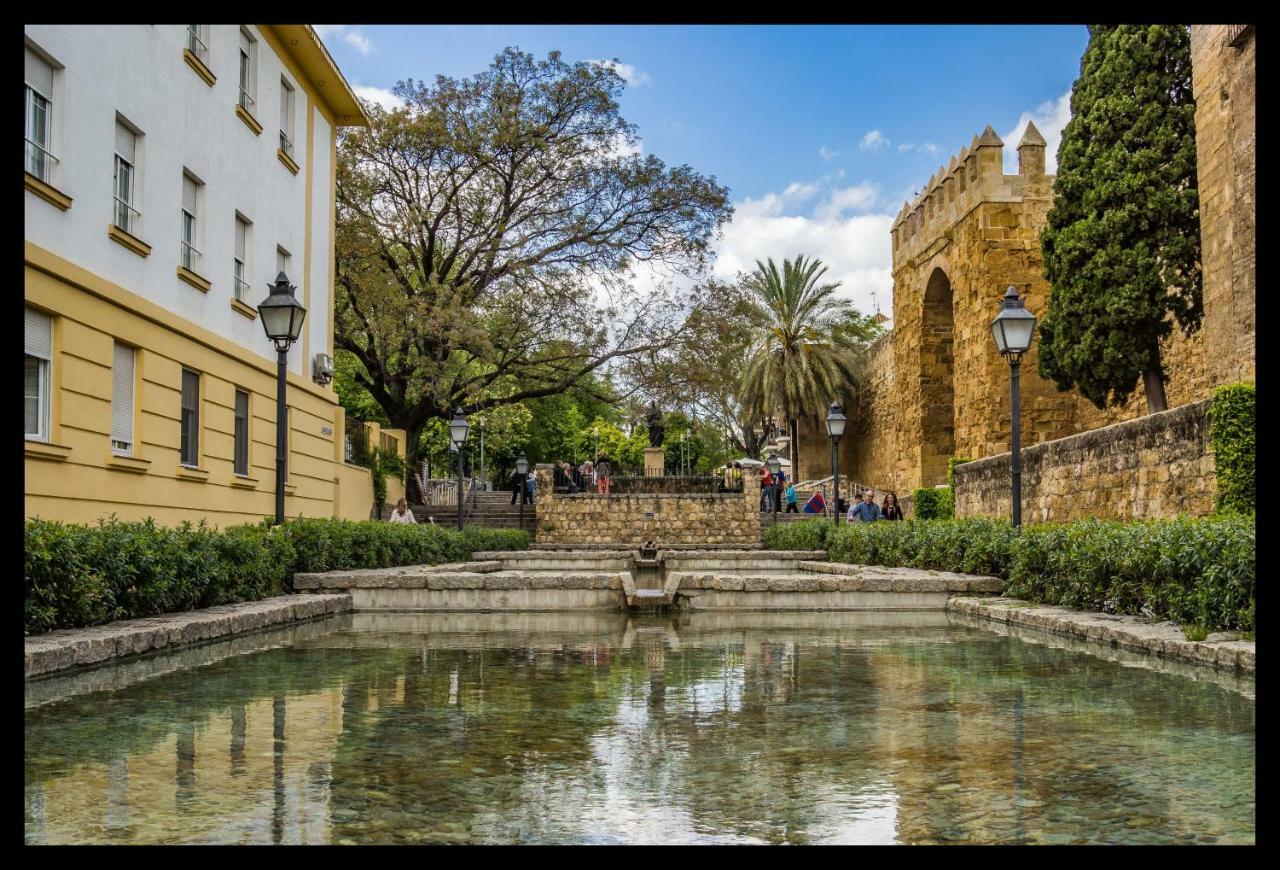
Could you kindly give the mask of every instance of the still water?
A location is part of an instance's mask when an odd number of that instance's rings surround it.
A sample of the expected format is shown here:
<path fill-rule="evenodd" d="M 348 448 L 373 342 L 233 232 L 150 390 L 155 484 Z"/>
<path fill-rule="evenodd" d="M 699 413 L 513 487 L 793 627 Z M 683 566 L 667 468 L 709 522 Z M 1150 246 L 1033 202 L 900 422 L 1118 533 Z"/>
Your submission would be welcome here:
<path fill-rule="evenodd" d="M 696 614 L 672 619 L 580 614 L 368 614 L 345 616 L 28 684 L 25 723 L 25 830 L 28 843 L 1253 843 L 1255 834 L 1253 682 L 1116 652 L 1089 653 L 1060 640 L 999 630 L 939 613 Z"/>

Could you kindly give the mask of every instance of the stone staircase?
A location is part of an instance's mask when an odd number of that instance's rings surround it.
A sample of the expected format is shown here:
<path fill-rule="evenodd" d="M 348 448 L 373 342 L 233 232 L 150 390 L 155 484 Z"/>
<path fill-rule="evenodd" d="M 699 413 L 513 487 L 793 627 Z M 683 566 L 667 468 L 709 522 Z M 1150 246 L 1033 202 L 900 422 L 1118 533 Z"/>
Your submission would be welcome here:
<path fill-rule="evenodd" d="M 522 515 L 520 503 L 512 504 L 510 491 L 476 492 L 473 501 L 469 499 L 465 507 L 465 522 L 470 525 L 492 528 L 523 528 L 532 535 L 536 532 L 536 518 L 533 504 L 524 505 Z M 426 523 L 430 517 L 436 525 L 453 528 L 457 525 L 457 504 L 444 505 L 412 505 L 411 509 L 419 523 Z M 389 509 L 383 517 L 389 516 Z"/>

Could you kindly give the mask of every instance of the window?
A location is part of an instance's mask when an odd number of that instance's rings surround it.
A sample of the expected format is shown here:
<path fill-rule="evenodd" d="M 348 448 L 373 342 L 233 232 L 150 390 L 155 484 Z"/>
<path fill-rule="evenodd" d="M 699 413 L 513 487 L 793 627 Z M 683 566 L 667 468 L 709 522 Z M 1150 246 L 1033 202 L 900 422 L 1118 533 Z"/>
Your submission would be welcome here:
<path fill-rule="evenodd" d="M 255 63 L 256 47 L 255 42 L 243 27 L 240 32 L 239 71 L 239 105 L 252 115 L 254 110 L 255 101 L 253 97 L 256 74 Z"/>
<path fill-rule="evenodd" d="M 50 377 L 52 340 L 52 320 L 48 315 L 27 307 L 25 313 L 24 409 L 25 438 L 48 441 L 50 437 L 49 408 Z"/>
<path fill-rule="evenodd" d="M 181 220 L 180 262 L 184 268 L 198 273 L 202 256 L 197 246 L 198 238 L 197 232 L 198 228 L 197 211 L 201 184 L 189 175 L 184 172 L 183 181 Z"/>
<path fill-rule="evenodd" d="M 207 25 L 189 24 L 187 28 L 187 48 L 203 63 L 208 64 Z"/>
<path fill-rule="evenodd" d="M 133 445 L 135 348 L 116 342 L 114 348 L 111 448 L 114 454 L 131 455 Z"/>
<path fill-rule="evenodd" d="M 287 276 L 290 269 L 291 261 L 291 254 L 287 251 L 278 245 L 277 250 L 276 271 L 278 275 L 283 272 Z"/>
<path fill-rule="evenodd" d="M 243 301 L 247 298 L 250 287 L 245 278 L 248 271 L 247 264 L 247 248 L 249 228 L 248 222 L 237 214 L 235 232 L 234 279 L 234 298 Z"/>
<path fill-rule="evenodd" d="M 180 464 L 197 468 L 199 461 L 199 410 L 200 374 L 184 368 L 182 372 L 181 405 Z"/>
<path fill-rule="evenodd" d="M 293 159 L 293 136 L 294 90 L 286 80 L 282 78 L 281 85 L 280 150 Z"/>
<path fill-rule="evenodd" d="M 117 118 L 115 140 L 114 215 L 114 226 L 136 237 L 140 232 L 140 212 L 134 208 L 135 194 L 136 158 L 137 134 Z"/>
<path fill-rule="evenodd" d="M 52 64 L 27 46 L 25 52 L 25 171 L 47 183 L 51 181 L 53 165 L 57 162 L 51 153 L 52 141 L 52 110 L 54 70 Z"/>
<path fill-rule="evenodd" d="M 249 394 L 242 390 L 236 390 L 235 394 L 234 449 L 234 474 L 247 476 L 249 465 L 249 435 L 248 431 L 249 423 Z"/>

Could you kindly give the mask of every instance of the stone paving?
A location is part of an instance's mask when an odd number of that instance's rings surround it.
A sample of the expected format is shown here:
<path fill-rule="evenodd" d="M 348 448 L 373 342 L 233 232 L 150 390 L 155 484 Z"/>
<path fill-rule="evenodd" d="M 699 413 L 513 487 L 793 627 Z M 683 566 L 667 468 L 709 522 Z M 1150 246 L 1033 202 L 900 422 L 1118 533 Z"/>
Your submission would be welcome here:
<path fill-rule="evenodd" d="M 1255 642 L 1237 640 L 1234 633 L 1211 634 L 1204 642 L 1188 641 L 1179 625 L 1166 621 L 1154 623 L 1144 617 L 1077 611 L 1035 604 L 1012 598 L 976 598 L 954 597 L 947 604 L 948 612 L 983 618 L 1002 623 L 1031 627 L 1044 631 L 1077 637 L 1099 644 L 1135 650 L 1166 658 L 1180 660 L 1248 674 L 1255 674 Z"/>
<path fill-rule="evenodd" d="M 267 627 L 345 612 L 351 609 L 351 596 L 344 594 L 292 594 L 257 601 L 217 606 L 201 610 L 117 622 L 95 627 L 54 631 L 25 639 L 25 674 L 28 678 L 71 668 L 99 664 L 111 659 L 145 653 L 244 633 Z"/>

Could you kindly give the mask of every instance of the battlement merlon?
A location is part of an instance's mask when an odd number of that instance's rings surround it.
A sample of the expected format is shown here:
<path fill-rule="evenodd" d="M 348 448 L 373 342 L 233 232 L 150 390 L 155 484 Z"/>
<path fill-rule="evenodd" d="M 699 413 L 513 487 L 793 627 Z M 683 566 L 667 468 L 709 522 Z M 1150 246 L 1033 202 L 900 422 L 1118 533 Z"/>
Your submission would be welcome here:
<path fill-rule="evenodd" d="M 974 136 L 971 143 L 956 154 L 931 177 L 912 201 L 906 203 L 892 225 L 893 231 L 906 221 L 912 234 L 931 219 L 936 209 L 972 187 L 985 187 L 989 189 L 999 186 L 1003 180 L 1003 141 L 988 124 L 981 134 Z M 1037 129 L 1033 136 L 1043 144 L 1043 140 Z M 1028 142 L 1024 135 L 1024 144 L 1034 145 L 1034 141 Z M 930 200 L 935 195 L 940 197 L 939 201 Z M 992 180 L 986 184 L 982 183 L 987 177 Z M 950 190 L 946 185 L 951 181 Z"/>
<path fill-rule="evenodd" d="M 1047 142 L 1032 121 L 1028 121 L 1027 127 L 1017 147 L 1019 166 L 1019 175 L 1025 177 L 1030 176 L 1045 175 Z"/>

